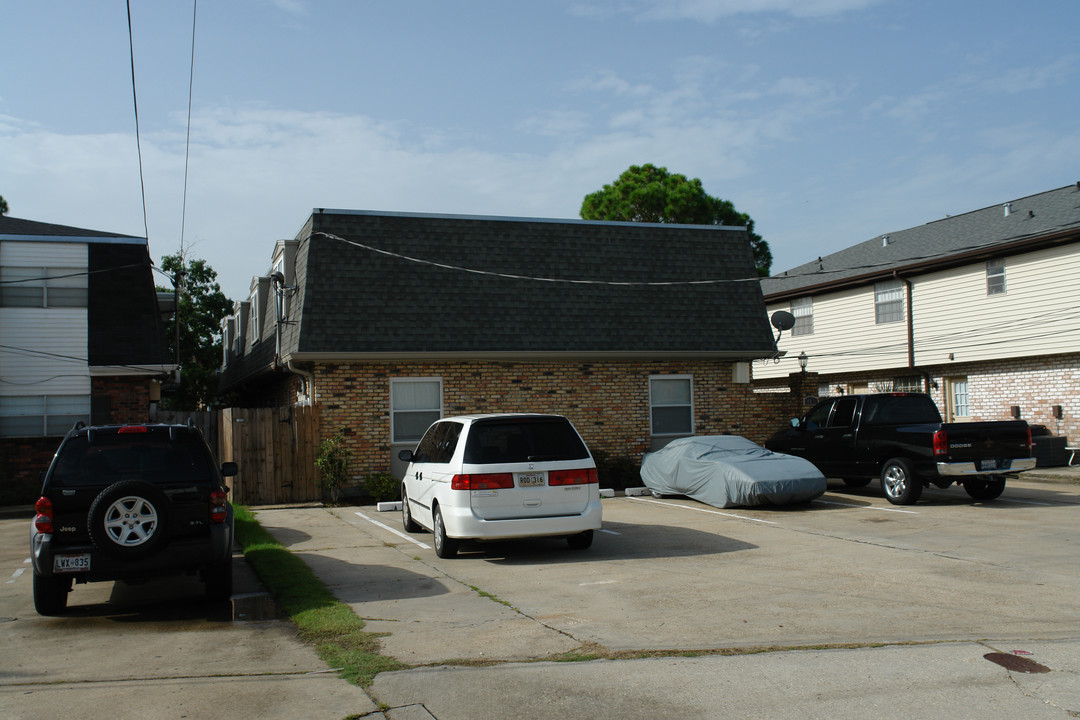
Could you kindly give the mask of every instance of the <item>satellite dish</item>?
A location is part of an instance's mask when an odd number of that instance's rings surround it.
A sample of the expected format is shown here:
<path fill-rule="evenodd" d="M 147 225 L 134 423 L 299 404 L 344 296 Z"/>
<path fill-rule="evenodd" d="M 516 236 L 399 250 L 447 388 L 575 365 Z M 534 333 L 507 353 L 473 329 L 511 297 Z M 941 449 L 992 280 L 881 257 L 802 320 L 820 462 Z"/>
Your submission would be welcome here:
<path fill-rule="evenodd" d="M 778 310 L 772 314 L 771 319 L 772 326 L 781 332 L 788 330 L 794 327 L 796 320 L 795 316 L 788 311 Z"/>

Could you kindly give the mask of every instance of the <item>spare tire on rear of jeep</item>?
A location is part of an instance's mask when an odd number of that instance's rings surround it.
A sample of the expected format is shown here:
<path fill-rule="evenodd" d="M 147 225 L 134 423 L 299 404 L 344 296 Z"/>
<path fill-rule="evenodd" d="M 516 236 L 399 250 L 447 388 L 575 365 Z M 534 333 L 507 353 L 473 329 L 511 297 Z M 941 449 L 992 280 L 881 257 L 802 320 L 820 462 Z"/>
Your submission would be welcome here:
<path fill-rule="evenodd" d="M 122 480 L 104 489 L 91 504 L 88 515 L 88 527 L 91 540 L 101 551 L 119 558 L 134 559 L 147 556 L 159 549 L 168 537 L 168 502 L 164 493 L 154 485 L 140 480 Z"/>

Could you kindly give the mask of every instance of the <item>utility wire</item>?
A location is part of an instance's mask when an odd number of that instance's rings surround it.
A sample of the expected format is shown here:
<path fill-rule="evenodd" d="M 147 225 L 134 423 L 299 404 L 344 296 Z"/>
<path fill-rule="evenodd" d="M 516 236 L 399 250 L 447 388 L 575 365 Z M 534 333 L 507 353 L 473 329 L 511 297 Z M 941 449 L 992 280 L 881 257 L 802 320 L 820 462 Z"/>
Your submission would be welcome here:
<path fill-rule="evenodd" d="M 180 258 L 182 263 L 184 256 L 184 238 L 186 223 L 186 206 L 190 149 L 191 122 L 195 52 L 195 40 L 197 5 L 197 0 L 193 0 L 193 10 L 191 56 L 189 75 L 189 101 L 187 123 L 187 134 L 185 150 L 185 166 L 182 211 L 182 223 L 180 237 Z"/>
<path fill-rule="evenodd" d="M 143 164 L 141 149 L 135 77 L 135 66 L 133 42 L 133 35 L 130 0 L 127 0 L 127 17 L 129 33 L 129 43 L 134 111 L 136 130 L 136 139 L 139 163 L 139 172 L 144 220 L 144 231 L 149 242 L 148 222 Z"/>

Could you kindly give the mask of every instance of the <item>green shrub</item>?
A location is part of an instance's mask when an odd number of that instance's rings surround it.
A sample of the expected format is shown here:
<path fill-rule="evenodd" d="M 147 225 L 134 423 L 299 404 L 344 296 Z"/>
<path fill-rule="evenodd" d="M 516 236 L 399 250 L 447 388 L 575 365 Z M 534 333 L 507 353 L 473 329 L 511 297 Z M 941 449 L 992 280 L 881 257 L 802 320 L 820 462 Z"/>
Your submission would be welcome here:
<path fill-rule="evenodd" d="M 593 455 L 596 463 L 600 487 L 618 490 L 624 490 L 629 487 L 639 487 L 643 485 L 639 472 L 640 468 L 640 459 L 628 456 L 613 456 L 603 451 L 595 451 Z"/>
<path fill-rule="evenodd" d="M 400 488 L 401 480 L 388 472 L 376 472 L 366 476 L 364 484 L 372 501 L 376 503 L 400 500 Z"/>
<path fill-rule="evenodd" d="M 341 489 L 348 478 L 347 473 L 348 464 L 351 457 L 351 451 L 345 444 L 344 427 L 332 437 L 321 441 L 315 461 L 316 466 L 320 472 L 319 485 L 328 501 L 334 504 L 340 502 Z"/>

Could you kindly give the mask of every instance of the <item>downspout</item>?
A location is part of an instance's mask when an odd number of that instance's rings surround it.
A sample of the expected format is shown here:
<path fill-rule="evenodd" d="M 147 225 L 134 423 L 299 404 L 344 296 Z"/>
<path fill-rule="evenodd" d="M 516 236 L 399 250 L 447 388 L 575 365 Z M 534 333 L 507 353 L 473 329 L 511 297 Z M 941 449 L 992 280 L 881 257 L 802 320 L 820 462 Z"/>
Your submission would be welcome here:
<path fill-rule="evenodd" d="M 915 369 L 914 333 L 913 312 L 913 284 L 906 278 L 900 277 L 895 270 L 893 276 L 905 284 L 907 337 L 908 357 L 908 369 Z"/>
<path fill-rule="evenodd" d="M 300 369 L 294 365 L 291 359 L 285 364 L 288 370 L 302 379 L 303 386 L 302 397 L 298 400 L 298 405 L 303 406 L 313 406 L 315 397 L 314 376 L 312 372 Z"/>

